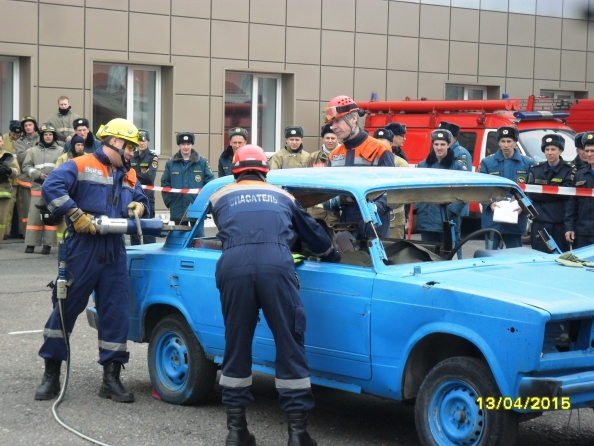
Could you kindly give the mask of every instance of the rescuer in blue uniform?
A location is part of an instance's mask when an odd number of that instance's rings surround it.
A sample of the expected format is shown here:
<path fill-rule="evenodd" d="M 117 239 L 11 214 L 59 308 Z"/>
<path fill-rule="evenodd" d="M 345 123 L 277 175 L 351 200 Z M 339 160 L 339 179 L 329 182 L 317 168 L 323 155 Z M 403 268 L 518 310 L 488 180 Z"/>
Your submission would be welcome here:
<path fill-rule="evenodd" d="M 456 124 L 447 122 L 442 120 L 437 128 L 448 130 L 452 136 L 452 142 L 450 147 L 453 153 L 455 158 L 465 165 L 468 170 L 472 170 L 472 157 L 469 151 L 459 143 L 458 138 L 460 133 L 461 127 Z"/>
<path fill-rule="evenodd" d="M 521 154 L 516 146 L 519 138 L 519 133 L 517 127 L 505 126 L 497 129 L 497 139 L 500 148 L 496 153 L 482 160 L 479 171 L 486 174 L 495 175 L 509 179 L 519 184 L 526 184 L 530 168 L 534 164 L 534 160 Z M 517 224 L 493 222 L 493 216 L 494 208 L 498 206 L 496 202 L 483 203 L 482 216 L 482 228 L 492 228 L 497 230 L 502 234 L 506 248 L 522 247 L 521 237 L 525 233 L 527 225 L 527 216 L 518 208 L 519 215 Z M 486 235 L 486 248 L 491 249 L 493 241 L 493 235 Z"/>
<path fill-rule="evenodd" d="M 155 179 L 158 169 L 159 159 L 157 154 L 148 148 L 151 138 L 150 131 L 143 129 L 139 129 L 139 144 L 137 149 L 130 160 L 130 165 L 136 172 L 138 181 L 143 185 L 150 186 L 154 186 Z M 150 211 L 149 218 L 155 218 L 155 200 L 154 191 L 143 189 L 144 194 L 148 197 Z M 142 235 L 142 242 L 145 244 L 156 243 L 156 237 L 152 236 Z M 141 237 L 137 235 L 131 235 L 130 238 L 131 245 L 139 245 L 141 244 Z"/>
<path fill-rule="evenodd" d="M 98 136 L 104 146 L 93 153 L 74 158 L 50 172 L 42 187 L 42 196 L 49 210 L 57 217 L 68 215 L 69 233 L 66 242 L 68 246 L 67 277 L 73 281 L 68 287 L 68 294 L 63 303 L 66 331 L 71 334 L 77 317 L 87 306 L 89 297 L 94 290 L 99 324 L 98 331 L 99 363 L 104 367 L 103 382 L 98 396 L 121 402 L 134 402 L 134 395 L 125 389 L 120 380 L 120 372 L 123 364 L 128 362 L 127 339 L 129 321 L 128 298 L 127 261 L 123 237 L 119 234 L 101 236 L 96 234 L 96 230 L 91 222 L 93 218 L 105 215 L 111 218 L 125 218 L 134 216 L 133 209 L 142 217 L 148 215 L 148 201 L 137 180 L 135 171 L 129 168 L 128 162 L 138 142 L 138 129 L 131 123 L 118 117 L 99 129 Z M 45 359 L 45 371 L 43 380 L 35 395 L 35 399 L 44 400 L 51 399 L 60 392 L 59 376 L 62 361 L 67 360 L 67 349 L 63 335 L 55 287 L 52 297 L 54 308 L 45 326 L 44 342 L 38 354 Z"/>
<path fill-rule="evenodd" d="M 432 148 L 427 158 L 419 163 L 417 167 L 422 168 L 456 170 L 467 171 L 466 167 L 461 161 L 456 158 L 450 145 L 452 140 L 452 135 L 449 130 L 439 129 L 431 133 Z M 443 226 L 440 205 L 428 203 L 417 203 L 415 206 L 417 212 L 418 228 L 421 234 L 422 241 L 444 243 Z M 458 227 L 460 219 L 460 215 L 465 205 L 463 202 L 454 202 L 447 206 L 449 220 L 453 220 L 456 224 L 456 236 L 457 240 L 453 242 L 454 246 L 459 240 L 459 231 Z"/>
<path fill-rule="evenodd" d="M 594 197 L 583 197 L 571 196 L 567 202 L 565 221 L 566 238 L 567 242 L 573 244 L 575 248 L 578 248 L 594 244 Z M 594 132 L 584 132 L 582 139 L 584 151 L 585 165 L 575 172 L 572 186 L 578 188 L 594 188 Z"/>
<path fill-rule="evenodd" d="M 252 376 L 252 343 L 260 307 L 273 334 L 276 346 L 276 384 L 281 409 L 288 413 L 289 446 L 313 446 L 317 444 L 307 432 L 307 412 L 315 406 L 311 389 L 309 366 L 305 356 L 304 341 L 306 317 L 299 294 L 294 264 L 289 245 L 295 231 L 314 253 L 328 261 L 339 261 L 339 256 L 326 233 L 289 193 L 266 183 L 266 177 L 269 167 L 264 151 L 256 145 L 245 145 L 235 153 L 232 171 L 235 181 L 212 196 L 210 203 L 212 215 L 219 231 L 217 236 L 222 242 L 223 252 L 216 266 L 215 278 L 220 297 L 225 326 L 225 349 L 220 382 L 223 402 L 226 406 L 228 433 L 226 446 L 252 446 L 256 444 L 254 436 L 248 432 L 244 408 L 254 400 L 251 392 Z"/>
<path fill-rule="evenodd" d="M 177 143 L 180 149 L 166 164 L 164 172 L 161 179 L 161 186 L 182 189 L 190 189 L 201 188 L 215 178 L 207 160 L 198 154 L 193 148 L 195 138 L 193 134 L 188 132 L 182 132 L 177 135 Z M 170 209 L 170 219 L 177 224 L 184 223 L 194 223 L 196 219 L 191 219 L 185 218 L 185 214 L 188 207 L 193 203 L 198 194 L 191 194 L 169 193 L 163 192 L 162 194 L 165 205 Z M 204 236 L 203 221 L 197 234 L 199 236 Z"/>
<path fill-rule="evenodd" d="M 531 229 L 531 247 L 542 252 L 549 252 L 546 248 L 538 233 L 541 229 L 545 229 L 563 252 L 568 251 L 569 247 L 565 237 L 564 217 L 566 204 L 568 197 L 563 195 L 533 193 L 529 195 L 539 215 L 533 221 Z M 572 162 L 564 161 L 561 155 L 565 146 L 565 141 L 561 134 L 546 134 L 542 139 L 541 150 L 545 153 L 546 161 L 536 163 L 531 167 L 528 179 L 528 184 L 568 187 L 572 187 L 573 177 L 576 169 Z"/>

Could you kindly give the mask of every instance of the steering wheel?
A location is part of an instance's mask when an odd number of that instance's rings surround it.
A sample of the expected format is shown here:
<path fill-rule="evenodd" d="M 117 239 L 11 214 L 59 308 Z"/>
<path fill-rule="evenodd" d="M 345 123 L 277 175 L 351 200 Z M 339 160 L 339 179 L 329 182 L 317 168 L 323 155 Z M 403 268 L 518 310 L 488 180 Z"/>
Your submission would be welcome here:
<path fill-rule="evenodd" d="M 449 254 L 445 258 L 445 260 L 451 260 L 460 248 L 466 243 L 470 240 L 479 235 L 485 234 L 489 233 L 497 236 L 499 240 L 497 247 L 499 249 L 503 249 L 504 247 L 503 239 L 502 234 L 498 231 L 494 229 L 490 228 L 484 228 L 479 230 L 475 231 L 463 238 L 457 243 Z"/>

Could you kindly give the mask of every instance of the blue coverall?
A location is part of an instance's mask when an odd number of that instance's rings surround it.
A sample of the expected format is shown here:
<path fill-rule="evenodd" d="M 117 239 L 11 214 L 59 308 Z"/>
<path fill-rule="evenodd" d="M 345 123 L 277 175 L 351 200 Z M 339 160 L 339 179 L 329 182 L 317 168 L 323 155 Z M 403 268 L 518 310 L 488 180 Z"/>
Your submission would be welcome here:
<path fill-rule="evenodd" d="M 509 179 L 519 184 L 526 184 L 530 168 L 534 164 L 534 160 L 521 154 L 517 148 L 516 148 L 512 157 L 506 160 L 500 148 L 495 154 L 483 159 L 480 165 L 480 173 L 495 175 Z M 517 224 L 503 223 L 494 222 L 491 207 L 491 203 L 483 203 L 482 216 L 482 228 L 492 228 L 498 230 L 502 235 L 507 248 L 520 247 L 522 246 L 521 236 L 525 233 L 527 225 L 527 216 L 524 212 L 519 215 Z M 487 235 L 486 242 L 487 249 L 491 248 L 492 237 Z M 511 197 L 510 193 L 507 197 Z"/>
<path fill-rule="evenodd" d="M 63 302 L 64 316 L 67 332 L 71 333 L 77 317 L 87 306 L 89 297 L 94 290 L 99 323 L 98 332 L 99 363 L 104 366 L 114 362 L 127 363 L 129 358 L 126 341 L 129 326 L 127 264 L 124 240 L 121 234 L 101 236 L 75 232 L 69 224 L 69 234 L 66 240 L 68 246 L 67 275 L 73 282 L 68 288 L 67 298 Z M 76 207 L 96 217 L 106 215 L 111 218 L 128 218 L 127 205 L 134 200 L 145 206 L 144 216 L 149 214 L 149 205 L 133 170 L 126 168 L 113 169 L 102 147 L 91 153 L 71 159 L 51 172 L 42 186 L 42 196 L 50 211 L 57 216 L 62 216 L 69 210 Z M 43 344 L 38 354 L 45 359 L 67 360 L 66 344 L 63 336 L 55 288 L 52 295 L 53 311 L 45 326 Z"/>
<path fill-rule="evenodd" d="M 215 279 L 219 290 L 225 326 L 225 349 L 220 382 L 223 403 L 235 407 L 248 405 L 254 400 L 251 393 L 252 375 L 252 342 L 258 318 L 258 309 L 262 308 L 266 320 L 273 334 L 276 346 L 276 383 L 280 407 L 286 411 L 308 411 L 315 405 L 311 388 L 309 367 L 305 356 L 304 339 L 306 316 L 299 294 L 294 264 L 289 245 L 295 231 L 314 253 L 325 255 L 333 251 L 331 241 L 324 231 L 290 194 L 249 174 L 240 181 L 224 187 L 211 198 L 210 205 L 215 224 L 219 229 L 217 236 L 222 242 L 223 252 L 216 266 Z"/>

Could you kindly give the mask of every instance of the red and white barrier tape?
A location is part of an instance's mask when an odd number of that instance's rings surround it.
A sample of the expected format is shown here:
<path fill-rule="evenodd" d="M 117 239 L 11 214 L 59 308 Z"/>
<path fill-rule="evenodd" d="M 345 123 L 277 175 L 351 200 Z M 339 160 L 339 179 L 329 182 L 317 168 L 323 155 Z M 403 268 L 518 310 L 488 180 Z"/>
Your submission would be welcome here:
<path fill-rule="evenodd" d="M 519 184 L 519 187 L 523 190 L 528 193 L 541 193 L 548 194 L 563 195 L 583 197 L 594 197 L 594 189 L 586 188 L 563 187 L 542 185 L 526 184 Z"/>
<path fill-rule="evenodd" d="M 180 189 L 168 187 L 163 187 L 143 185 L 141 187 L 146 190 L 160 191 L 163 192 L 170 193 L 193 194 L 199 194 L 201 190 L 200 188 L 188 189 Z"/>

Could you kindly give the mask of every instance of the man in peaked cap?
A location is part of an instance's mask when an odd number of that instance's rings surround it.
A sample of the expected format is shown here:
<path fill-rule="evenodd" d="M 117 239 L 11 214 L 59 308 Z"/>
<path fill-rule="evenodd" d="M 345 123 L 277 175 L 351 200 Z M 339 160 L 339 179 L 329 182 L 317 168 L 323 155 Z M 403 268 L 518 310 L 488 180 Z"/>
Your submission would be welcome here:
<path fill-rule="evenodd" d="M 182 189 L 187 188 L 189 189 L 200 188 L 215 178 L 210 168 L 208 161 L 197 152 L 193 148 L 195 140 L 194 134 L 187 132 L 178 133 L 176 140 L 180 150 L 169 160 L 167 161 L 163 175 L 161 179 L 161 186 Z M 185 214 L 188 208 L 194 201 L 198 194 L 163 193 L 162 194 L 165 205 L 170 209 L 170 219 L 177 224 L 189 223 L 193 224 L 196 219 L 189 219 L 185 218 Z M 198 231 L 199 236 L 204 236 L 203 221 Z"/>
<path fill-rule="evenodd" d="M 101 142 L 97 139 L 91 130 L 90 125 L 88 119 L 84 118 L 78 118 L 73 121 L 73 126 L 75 134 L 83 138 L 85 142 L 85 146 L 84 153 L 93 153 L 101 146 Z M 71 150 L 71 144 L 69 140 L 64 146 L 64 152 L 67 153 Z"/>
<path fill-rule="evenodd" d="M 461 127 L 456 124 L 447 122 L 445 121 L 441 121 L 438 128 L 449 130 L 452 135 L 452 143 L 450 147 L 451 148 L 456 159 L 466 166 L 468 170 L 471 170 L 472 162 L 472 157 L 469 151 L 465 148 L 459 144 L 458 139 L 460 133 Z"/>
<path fill-rule="evenodd" d="M 543 194 L 529 194 L 539 215 L 533 220 L 531 230 L 531 247 L 542 252 L 548 252 L 538 233 L 541 229 L 545 229 L 564 253 L 569 247 L 565 237 L 564 220 L 566 204 L 568 197 L 563 195 Z M 571 187 L 575 170 L 573 163 L 564 160 L 561 156 L 565 146 L 565 139 L 560 133 L 546 134 L 542 139 L 541 148 L 546 157 L 546 161 L 538 162 L 531 167 L 527 183 L 529 184 Z"/>
<path fill-rule="evenodd" d="M 228 132 L 229 144 L 220 156 L 218 166 L 218 176 L 219 178 L 224 176 L 231 175 L 231 172 L 233 157 L 237 150 L 247 144 L 248 134 L 247 130 L 241 127 L 233 127 Z"/>
<path fill-rule="evenodd" d="M 406 135 L 407 131 L 406 126 L 407 125 L 396 122 L 391 122 L 384 127 L 392 132 L 394 136 L 391 146 L 392 151 L 394 155 L 399 157 L 406 161 L 408 161 L 407 157 L 402 147 L 406 139 Z"/>
<path fill-rule="evenodd" d="M 304 135 L 304 131 L 303 127 L 296 125 L 290 125 L 285 128 L 285 134 L 286 142 L 285 147 L 271 157 L 269 161 L 270 167 L 272 169 L 284 169 L 291 168 L 308 167 L 309 153 L 304 150 L 302 142 Z"/>
<path fill-rule="evenodd" d="M 499 147 L 496 153 L 485 158 L 481 162 L 479 172 L 507 178 L 519 184 L 526 184 L 530 168 L 534 164 L 534 160 L 521 154 L 517 147 L 517 142 L 519 138 L 519 133 L 517 127 L 505 126 L 497 129 L 497 139 Z M 494 209 L 499 205 L 495 202 L 483 203 L 482 222 L 482 228 L 493 228 L 500 232 L 507 248 L 522 247 L 521 239 L 526 230 L 527 224 L 527 216 L 518 208 L 519 215 L 517 224 L 493 222 Z M 486 248 L 491 250 L 493 243 L 493 235 L 489 233 L 486 237 Z"/>
<path fill-rule="evenodd" d="M 571 196 L 567 202 L 565 218 L 565 235 L 567 242 L 573 244 L 573 247 L 578 248 L 594 244 L 594 198 L 590 197 L 583 197 Z M 577 170 L 574 175 L 572 186 L 578 188 L 594 188 L 594 132 L 584 132 L 582 139 L 582 144 L 584 148 L 585 159 L 586 165 Z"/>
<path fill-rule="evenodd" d="M 577 170 L 585 165 L 587 165 L 584 147 L 582 137 L 583 139 L 584 132 L 580 133 L 577 133 L 574 138 L 574 142 L 576 149 L 577 154 L 573 161 L 573 163 Z"/>

